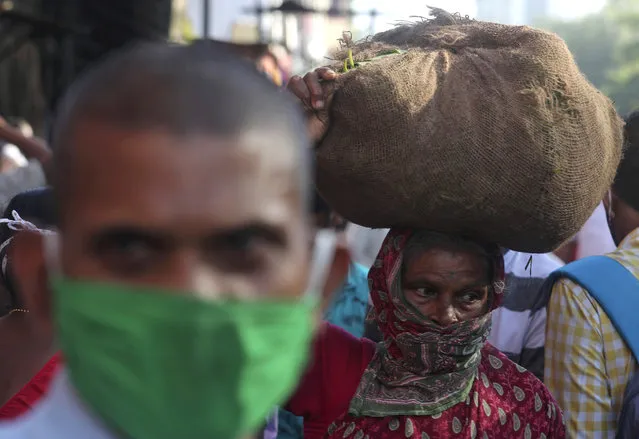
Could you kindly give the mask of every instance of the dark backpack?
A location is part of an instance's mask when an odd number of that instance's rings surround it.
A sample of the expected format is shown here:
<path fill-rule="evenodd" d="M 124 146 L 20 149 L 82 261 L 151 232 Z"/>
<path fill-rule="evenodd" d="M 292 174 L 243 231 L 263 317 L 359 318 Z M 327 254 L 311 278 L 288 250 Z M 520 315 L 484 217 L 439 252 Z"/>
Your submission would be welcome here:
<path fill-rule="evenodd" d="M 639 280 L 620 263 L 613 259 L 605 256 L 593 256 L 572 263 L 552 273 L 547 282 L 549 289 L 560 277 L 569 279 L 585 288 L 604 310 L 634 356 L 639 362 Z M 619 421 L 616 439 L 639 439 L 639 373 L 635 373 L 631 380 L 627 385 Z"/>

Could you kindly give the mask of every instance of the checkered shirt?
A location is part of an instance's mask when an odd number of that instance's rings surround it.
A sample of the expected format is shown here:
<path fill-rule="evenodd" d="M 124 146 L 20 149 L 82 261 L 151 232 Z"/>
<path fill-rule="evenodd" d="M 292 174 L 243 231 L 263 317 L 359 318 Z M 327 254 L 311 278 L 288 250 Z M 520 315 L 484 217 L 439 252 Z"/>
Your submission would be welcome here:
<path fill-rule="evenodd" d="M 614 439 L 626 385 L 636 370 L 637 364 L 630 351 L 604 311 L 585 289 L 566 279 L 561 279 L 554 286 L 548 308 L 546 340 L 544 381 L 564 412 L 568 437 L 578 439 Z M 626 238 L 615 252 L 608 255 L 622 264 L 639 279 L 639 228 Z"/>

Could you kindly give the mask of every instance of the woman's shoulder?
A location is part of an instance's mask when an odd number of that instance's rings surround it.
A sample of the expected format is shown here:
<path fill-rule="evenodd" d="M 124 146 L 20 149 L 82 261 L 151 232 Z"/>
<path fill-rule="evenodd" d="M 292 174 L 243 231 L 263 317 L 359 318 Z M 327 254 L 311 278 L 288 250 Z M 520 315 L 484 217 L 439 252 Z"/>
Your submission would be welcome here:
<path fill-rule="evenodd" d="M 548 437 L 564 438 L 565 436 L 561 411 L 553 397 L 542 382 L 533 374 L 510 360 L 502 353 L 488 343 L 482 350 L 482 359 L 479 367 L 480 377 L 478 386 L 490 389 L 490 398 L 492 403 L 498 407 L 499 422 L 505 426 L 510 419 L 516 431 L 520 428 L 538 433 L 543 433 Z"/>
<path fill-rule="evenodd" d="M 545 385 L 531 372 L 511 360 L 506 355 L 490 344 L 488 342 L 482 350 L 482 359 L 480 365 L 480 372 L 482 372 L 487 376 L 489 380 L 497 382 L 503 381 L 507 381 L 513 390 L 513 396 L 517 399 L 521 398 L 520 390 L 525 394 L 532 392 L 531 397 L 537 395 L 544 402 L 555 402 Z"/>
<path fill-rule="evenodd" d="M 546 406 L 549 404 L 556 405 L 556 402 L 544 384 L 532 373 L 523 367 L 515 363 L 495 347 L 487 343 L 482 350 L 482 359 L 480 365 L 480 372 L 483 372 L 489 381 L 497 383 L 507 383 L 507 389 L 504 389 L 504 393 L 508 390 L 510 394 L 516 402 L 520 403 L 531 398 L 539 407 L 539 400 Z"/>

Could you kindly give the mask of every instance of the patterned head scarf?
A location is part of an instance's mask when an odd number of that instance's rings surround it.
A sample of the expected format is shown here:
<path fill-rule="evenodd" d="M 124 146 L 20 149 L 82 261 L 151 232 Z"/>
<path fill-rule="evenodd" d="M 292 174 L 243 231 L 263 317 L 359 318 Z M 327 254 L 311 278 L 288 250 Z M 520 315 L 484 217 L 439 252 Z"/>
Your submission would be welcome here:
<path fill-rule="evenodd" d="M 369 285 L 374 306 L 371 317 L 375 319 L 384 337 L 363 376 L 349 409 L 350 415 L 377 417 L 396 415 L 436 415 L 466 399 L 472 386 L 481 356 L 481 352 L 491 328 L 491 312 L 477 318 L 443 327 L 424 316 L 405 301 L 401 285 L 401 271 L 404 251 L 415 230 L 391 229 L 369 274 Z M 503 255 L 498 245 L 481 245 L 487 252 L 493 275 L 492 290 L 490 300 L 491 310 L 499 306 L 503 295 L 504 283 Z"/>

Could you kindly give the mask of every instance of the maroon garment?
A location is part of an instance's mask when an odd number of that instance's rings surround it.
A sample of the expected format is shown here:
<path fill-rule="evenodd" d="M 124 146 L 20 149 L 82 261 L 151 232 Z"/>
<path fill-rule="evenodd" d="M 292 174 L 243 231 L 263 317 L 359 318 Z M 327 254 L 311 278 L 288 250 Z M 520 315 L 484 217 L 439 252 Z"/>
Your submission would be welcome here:
<path fill-rule="evenodd" d="M 478 368 L 479 378 L 474 381 L 470 396 L 466 401 L 456 405 L 435 416 L 392 416 L 380 418 L 364 417 L 358 419 L 345 414 L 328 427 L 332 434 L 323 437 L 330 439 L 356 438 L 385 439 L 464 439 L 475 438 L 479 439 L 494 438 L 498 439 L 535 438 L 562 439 L 566 437 L 561 412 L 553 398 L 543 384 L 531 373 L 516 365 L 494 347 L 487 343 L 482 352 L 482 360 Z"/>
<path fill-rule="evenodd" d="M 480 378 L 474 382 L 470 400 L 446 410 L 441 416 L 370 418 L 353 418 L 346 415 L 351 399 L 359 384 L 363 372 L 374 355 L 375 345 L 368 339 L 357 339 L 341 329 L 325 322 L 314 346 L 314 363 L 305 376 L 286 409 L 298 416 L 304 416 L 304 439 L 340 438 L 356 438 L 359 431 L 373 439 L 400 438 L 404 439 L 471 438 L 533 438 L 564 439 L 565 433 L 561 413 L 556 403 L 543 384 L 533 375 L 509 360 L 493 346 L 486 344 L 482 351 L 482 358 L 478 370 Z M 414 434 L 406 437 L 406 422 L 410 419 Z M 330 427 L 334 429 L 333 435 L 325 435 Z M 349 428 L 353 431 L 349 435 L 343 436 Z"/>
<path fill-rule="evenodd" d="M 319 439 L 324 437 L 328 427 L 335 419 L 347 411 L 351 399 L 358 385 L 363 372 L 374 354 L 375 344 L 369 340 L 356 338 L 340 328 L 331 324 L 324 322 L 314 343 L 312 365 L 302 379 L 296 392 L 285 409 L 298 416 L 304 417 L 304 439 Z"/>

